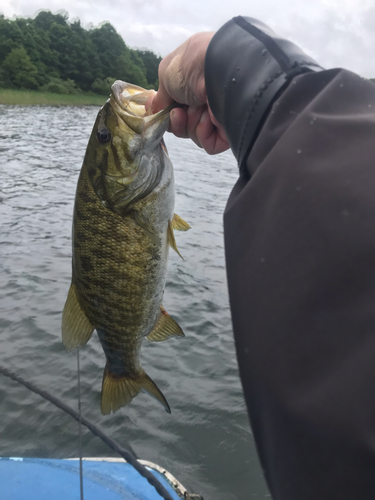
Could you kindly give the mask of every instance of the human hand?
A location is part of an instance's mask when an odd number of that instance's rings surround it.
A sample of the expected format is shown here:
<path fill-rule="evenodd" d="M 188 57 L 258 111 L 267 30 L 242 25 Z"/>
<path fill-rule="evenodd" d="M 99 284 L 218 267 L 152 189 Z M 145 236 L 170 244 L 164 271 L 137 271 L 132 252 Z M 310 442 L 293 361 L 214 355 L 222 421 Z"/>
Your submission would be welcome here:
<path fill-rule="evenodd" d="M 169 131 L 182 138 L 190 138 L 200 147 L 204 148 L 208 154 L 217 154 L 228 149 L 229 145 L 223 128 L 217 121 L 211 111 L 207 100 L 204 73 L 204 64 L 207 47 L 214 33 L 205 32 L 194 35 L 161 61 L 159 68 L 159 88 L 157 93 L 146 102 L 146 109 L 150 108 L 153 114 L 176 102 L 185 106 L 175 108 L 171 111 Z"/>

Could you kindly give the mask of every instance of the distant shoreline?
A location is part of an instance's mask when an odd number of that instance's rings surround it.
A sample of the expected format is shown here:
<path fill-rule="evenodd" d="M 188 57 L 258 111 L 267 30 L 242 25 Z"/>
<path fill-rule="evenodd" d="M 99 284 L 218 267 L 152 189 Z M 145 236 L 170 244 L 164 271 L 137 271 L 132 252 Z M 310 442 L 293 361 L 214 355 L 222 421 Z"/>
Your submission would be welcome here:
<path fill-rule="evenodd" d="M 107 98 L 107 97 L 99 95 L 82 93 L 82 94 L 69 95 L 27 90 L 0 89 L 0 104 L 13 105 L 35 105 L 58 106 L 64 105 L 69 106 L 76 106 L 93 105 L 100 106 L 104 104 Z"/>

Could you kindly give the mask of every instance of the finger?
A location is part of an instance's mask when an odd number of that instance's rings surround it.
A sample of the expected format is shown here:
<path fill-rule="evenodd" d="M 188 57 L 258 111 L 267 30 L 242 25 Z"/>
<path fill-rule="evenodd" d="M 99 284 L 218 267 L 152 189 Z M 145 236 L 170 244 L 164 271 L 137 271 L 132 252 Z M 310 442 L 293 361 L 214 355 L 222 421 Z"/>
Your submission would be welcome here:
<path fill-rule="evenodd" d="M 163 84 L 160 84 L 158 92 L 155 94 L 151 102 L 151 107 L 152 113 L 156 113 L 164 109 L 174 102 L 173 98 L 169 95 L 165 89 Z"/>
<path fill-rule="evenodd" d="M 155 96 L 155 94 L 151 96 L 150 96 L 145 103 L 146 116 L 152 114 L 152 103 Z"/>
<path fill-rule="evenodd" d="M 211 121 L 209 111 L 206 109 L 203 113 L 200 121 L 196 128 L 196 132 L 197 138 L 202 146 L 208 154 L 215 155 L 213 154 L 218 154 L 230 148 L 224 130 L 215 126 Z"/>
<path fill-rule="evenodd" d="M 171 132 L 178 137 L 183 138 L 190 138 L 200 147 L 204 148 L 207 153 L 212 155 L 217 154 L 229 149 L 229 145 L 224 131 L 221 126 L 217 127 L 212 123 L 209 113 L 205 107 L 199 107 L 190 109 L 178 108 L 173 109 L 170 116 L 171 120 L 169 130 Z"/>
<path fill-rule="evenodd" d="M 208 98 L 207 101 L 207 106 L 209 114 L 211 121 L 218 129 L 223 129 L 222 125 L 218 122 L 211 109 L 208 102 Z"/>
<path fill-rule="evenodd" d="M 191 106 L 186 109 L 184 108 L 178 108 L 174 109 L 171 113 L 171 120 L 170 124 L 169 131 L 174 133 L 177 137 L 184 138 L 190 138 L 198 147 L 202 147 L 197 137 L 196 132 L 196 128 L 200 121 L 203 112 L 206 106 L 193 107 L 195 106 Z"/>
<path fill-rule="evenodd" d="M 170 125 L 168 130 L 172 133 L 178 137 L 183 138 L 188 138 L 187 127 L 187 112 L 185 108 L 176 108 L 171 111 L 170 116 Z"/>
<path fill-rule="evenodd" d="M 196 133 L 196 129 L 201 119 L 203 113 L 207 106 L 189 106 L 187 109 L 187 134 L 193 141 L 197 146 L 202 147 L 202 146 L 198 138 Z"/>

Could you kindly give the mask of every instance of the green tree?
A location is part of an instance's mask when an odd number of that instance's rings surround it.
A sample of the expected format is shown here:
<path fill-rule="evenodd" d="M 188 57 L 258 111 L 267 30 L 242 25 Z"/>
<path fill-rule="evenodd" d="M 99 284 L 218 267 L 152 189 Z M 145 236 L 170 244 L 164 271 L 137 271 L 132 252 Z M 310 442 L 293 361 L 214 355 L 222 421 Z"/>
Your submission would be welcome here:
<path fill-rule="evenodd" d="M 50 92 L 58 94 L 77 94 L 82 93 L 77 87 L 73 80 L 62 80 L 59 78 L 51 77 L 49 81 L 39 89 L 46 92 Z"/>
<path fill-rule="evenodd" d="M 76 47 L 76 52 L 78 56 L 76 63 L 77 75 L 75 79 L 78 85 L 82 88 L 86 90 L 91 86 L 96 79 L 101 77 L 103 73 L 101 67 L 100 60 L 95 47 L 90 37 L 90 33 L 82 27 L 79 20 L 71 24 L 70 26 L 74 43 Z"/>
<path fill-rule="evenodd" d="M 67 24 L 67 19 L 68 19 L 67 15 L 61 14 L 53 14 L 49 11 L 44 10 L 40 11 L 34 19 L 34 23 L 36 27 L 41 29 L 44 31 L 49 31 L 53 23 L 55 23 L 63 26 Z"/>
<path fill-rule="evenodd" d="M 99 78 L 95 80 L 91 86 L 91 90 L 101 95 L 105 95 L 109 96 L 109 95 L 111 91 L 111 87 L 114 82 L 117 79 L 112 77 L 108 77 L 104 79 Z"/>
<path fill-rule="evenodd" d="M 146 69 L 143 64 L 143 63 L 134 51 L 126 47 L 126 49 L 121 55 L 118 62 L 119 65 L 117 74 L 119 79 L 138 85 L 145 88 L 149 87 L 146 76 Z"/>
<path fill-rule="evenodd" d="M 79 21 L 69 22 L 67 14 L 53 14 L 48 11 L 40 11 L 35 18 L 18 18 L 10 21 L 0 14 L 0 85 L 4 87 L 9 86 L 33 88 L 38 87 L 60 89 L 69 92 L 89 89 L 106 94 L 112 76 L 146 88 L 155 87 L 158 65 L 161 58 L 147 50 L 134 50 L 128 47 L 112 25 L 104 22 L 100 27 L 89 30 L 84 29 Z M 23 62 L 25 70 L 21 68 Z"/>
<path fill-rule="evenodd" d="M 15 23 L 15 22 L 4 18 L 4 16 L 0 14 L 0 64 L 3 62 L 12 49 L 22 45 L 22 33 L 19 27 Z"/>
<path fill-rule="evenodd" d="M 103 25 L 90 31 L 89 33 L 95 52 L 98 56 L 100 62 L 100 66 L 102 74 L 99 78 L 104 78 L 116 75 L 117 79 L 121 68 L 121 64 L 119 59 L 126 50 L 127 48 L 123 40 L 112 25 L 108 23 L 104 23 Z"/>
<path fill-rule="evenodd" d="M 146 74 L 147 80 L 149 85 L 153 85 L 156 88 L 158 88 L 158 68 L 162 58 L 151 51 L 144 49 L 137 49 L 136 52 L 143 63 L 146 69 Z"/>
<path fill-rule="evenodd" d="M 22 47 L 13 49 L 6 57 L 2 65 L 3 70 L 8 73 L 11 83 L 17 88 L 23 88 L 34 89 L 38 87 L 36 78 L 37 74 L 37 68 L 32 62 L 25 49 Z"/>
<path fill-rule="evenodd" d="M 54 51 L 58 54 L 58 59 L 57 68 L 63 80 L 70 79 L 74 80 L 78 73 L 77 62 L 79 55 L 77 52 L 77 43 L 74 36 L 73 36 L 70 28 L 68 24 L 63 25 L 57 23 L 53 23 L 48 31 L 48 34 L 51 42 L 50 45 L 50 49 Z"/>
<path fill-rule="evenodd" d="M 33 19 L 27 18 L 26 19 L 18 18 L 13 23 L 19 27 L 22 34 L 22 41 L 19 46 L 24 47 L 33 64 L 37 67 L 37 74 L 36 78 L 39 86 L 43 85 L 49 79 L 50 75 L 55 73 L 57 69 L 57 54 L 50 49 L 50 40 L 47 33 L 41 29 L 36 27 Z"/>

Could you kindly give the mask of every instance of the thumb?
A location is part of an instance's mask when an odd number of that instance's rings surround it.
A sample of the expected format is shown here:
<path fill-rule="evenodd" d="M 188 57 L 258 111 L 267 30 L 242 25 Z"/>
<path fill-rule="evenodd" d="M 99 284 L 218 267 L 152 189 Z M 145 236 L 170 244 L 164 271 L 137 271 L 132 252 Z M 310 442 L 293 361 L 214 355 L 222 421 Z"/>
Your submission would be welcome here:
<path fill-rule="evenodd" d="M 166 91 L 163 85 L 161 84 L 156 94 L 150 98 L 148 100 L 145 105 L 147 110 L 149 105 L 151 109 L 152 113 L 155 113 L 164 109 L 174 102 L 172 98 Z"/>
<path fill-rule="evenodd" d="M 162 60 L 159 66 L 159 88 L 157 93 L 152 101 L 152 112 L 155 113 L 165 108 L 176 101 L 182 104 L 187 104 L 184 94 L 184 91 L 180 65 L 181 63 L 181 54 L 175 54 L 175 51 Z"/>

